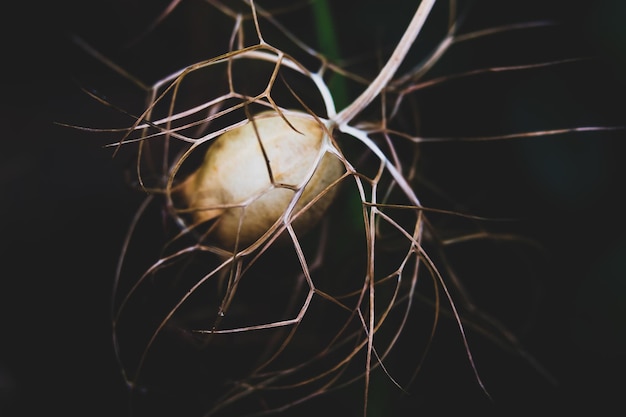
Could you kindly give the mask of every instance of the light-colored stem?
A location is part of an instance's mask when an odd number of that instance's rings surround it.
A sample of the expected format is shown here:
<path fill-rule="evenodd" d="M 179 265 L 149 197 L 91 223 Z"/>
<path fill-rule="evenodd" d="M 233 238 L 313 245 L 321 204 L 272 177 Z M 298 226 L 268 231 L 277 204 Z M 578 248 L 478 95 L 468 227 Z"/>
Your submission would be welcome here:
<path fill-rule="evenodd" d="M 409 50 L 422 28 L 436 0 L 422 0 L 411 21 L 391 56 L 378 75 L 363 93 L 353 102 L 337 114 L 333 121 L 339 126 L 341 126 L 348 123 L 366 107 L 382 91 L 391 79 L 404 59 Z"/>

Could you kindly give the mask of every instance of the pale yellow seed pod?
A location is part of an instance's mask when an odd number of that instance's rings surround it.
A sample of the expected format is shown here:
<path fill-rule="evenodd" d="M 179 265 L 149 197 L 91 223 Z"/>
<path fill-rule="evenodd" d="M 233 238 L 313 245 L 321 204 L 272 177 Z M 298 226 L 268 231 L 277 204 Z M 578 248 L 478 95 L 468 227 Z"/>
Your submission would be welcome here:
<path fill-rule="evenodd" d="M 289 126 L 283 118 L 273 110 L 255 116 L 254 121 L 232 130 L 217 138 L 207 151 L 203 163 L 181 186 L 182 199 L 186 209 L 191 209 L 194 224 L 215 219 L 209 238 L 211 242 L 227 250 L 243 249 L 262 237 L 276 222 L 288 207 L 297 189 L 301 188 L 315 167 L 314 171 L 292 213 L 296 213 L 314 199 L 345 172 L 343 165 L 335 155 L 325 152 L 316 169 L 315 165 L 324 144 L 325 131 L 315 119 L 306 113 L 284 113 L 293 127 Z M 293 224 L 297 233 L 304 233 L 317 224 L 335 196 L 337 187 L 332 187 L 311 207 L 294 220 Z M 270 170 L 274 181 L 272 185 Z"/>

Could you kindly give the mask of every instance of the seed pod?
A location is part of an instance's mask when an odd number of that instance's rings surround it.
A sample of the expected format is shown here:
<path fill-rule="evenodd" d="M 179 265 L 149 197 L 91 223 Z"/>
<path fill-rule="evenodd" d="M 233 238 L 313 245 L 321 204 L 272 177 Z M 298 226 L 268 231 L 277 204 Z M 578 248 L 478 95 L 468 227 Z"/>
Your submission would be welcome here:
<path fill-rule="evenodd" d="M 287 209 L 297 190 L 306 185 L 292 213 L 296 213 L 315 198 L 344 173 L 343 163 L 334 155 L 326 152 L 319 163 L 315 166 L 325 141 L 325 131 L 316 120 L 306 113 L 284 113 L 292 127 L 276 112 L 270 111 L 255 116 L 254 121 L 223 134 L 210 146 L 200 167 L 182 183 L 180 191 L 185 208 L 190 209 L 194 223 L 204 222 L 215 219 L 209 235 L 211 242 L 227 250 L 242 249 L 253 243 L 267 232 Z M 334 197 L 337 187 L 333 187 L 312 206 L 294 220 L 293 225 L 297 233 L 305 233 L 319 221 Z M 314 169 L 310 181 L 305 182 Z"/>

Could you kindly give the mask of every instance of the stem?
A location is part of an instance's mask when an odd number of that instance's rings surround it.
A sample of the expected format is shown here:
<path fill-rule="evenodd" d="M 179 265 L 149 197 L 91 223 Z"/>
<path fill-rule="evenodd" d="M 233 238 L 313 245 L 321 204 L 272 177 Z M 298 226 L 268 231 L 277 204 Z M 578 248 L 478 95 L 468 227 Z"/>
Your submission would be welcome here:
<path fill-rule="evenodd" d="M 332 62 L 336 62 L 340 59 L 339 44 L 338 37 L 336 33 L 330 5 L 330 0 L 315 0 L 312 5 L 316 24 L 315 24 L 319 50 L 327 58 Z M 346 80 L 337 73 L 332 73 L 328 81 L 328 85 L 333 94 L 337 107 L 342 108 L 349 103 Z"/>
<path fill-rule="evenodd" d="M 382 91 L 396 72 L 422 28 L 436 0 L 422 0 L 412 19 L 397 46 L 389 59 L 378 75 L 364 92 L 353 102 L 336 115 L 334 121 L 339 127 L 349 122 L 368 105 L 372 102 L 375 97 Z"/>

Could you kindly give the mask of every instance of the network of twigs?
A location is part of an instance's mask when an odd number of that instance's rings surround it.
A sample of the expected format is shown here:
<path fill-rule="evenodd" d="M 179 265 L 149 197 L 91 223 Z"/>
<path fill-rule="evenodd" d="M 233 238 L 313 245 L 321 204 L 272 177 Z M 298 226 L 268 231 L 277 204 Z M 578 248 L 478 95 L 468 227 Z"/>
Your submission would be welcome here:
<path fill-rule="evenodd" d="M 454 272 L 445 259 L 445 247 L 475 239 L 512 239 L 509 235 L 489 234 L 480 227 L 452 238 L 442 238 L 428 220 L 433 216 L 449 216 L 464 219 L 476 226 L 478 217 L 422 205 L 415 192 L 418 179 L 418 145 L 429 139 L 420 137 L 412 104 L 417 91 L 468 73 L 430 79 L 427 74 L 454 45 L 508 31 L 525 30 L 549 23 L 535 22 L 463 33 L 455 1 L 445 3 L 449 16 L 445 37 L 413 66 L 397 72 L 436 1 L 418 2 L 416 15 L 402 38 L 374 75 L 348 69 L 361 64 L 332 61 L 297 37 L 280 19 L 305 5 L 269 10 L 250 0 L 236 5 L 209 0 L 217 19 L 230 19 L 232 26 L 222 54 L 185 67 L 147 86 L 76 38 L 87 51 L 146 91 L 146 107 L 139 115 L 91 93 L 94 98 L 133 118 L 130 127 L 100 130 L 121 136 L 109 145 L 115 154 L 132 147 L 136 155 L 134 186 L 148 194 L 131 225 L 119 263 L 112 299 L 113 345 L 125 380 L 132 390 L 194 390 L 202 395 L 206 416 L 234 411 L 257 416 L 283 410 L 319 395 L 360 382 L 363 388 L 361 408 L 367 414 L 370 382 L 374 374 L 382 374 L 400 390 L 410 390 L 442 314 L 455 321 L 478 385 L 482 386 L 464 331 L 469 327 L 490 335 L 532 362 L 512 334 L 492 318 L 476 314 L 471 321 L 460 314 L 473 308 L 452 296 L 451 290 L 464 295 Z M 230 251 L 210 243 L 201 227 L 192 227 L 176 198 L 176 187 L 198 164 L 207 147 L 222 134 L 243 125 L 268 108 L 282 114 L 298 110 L 314 117 L 327 134 L 324 151 L 341 160 L 346 172 L 328 188 L 339 189 L 338 197 L 321 223 L 309 234 L 300 237 L 291 224 L 301 213 L 286 212 L 263 237 L 250 246 Z M 330 80 L 340 80 L 359 92 L 344 109 L 337 109 L 335 93 L 329 86 Z M 556 130 L 472 139 L 491 140 L 561 133 Z M 414 349 L 412 364 L 395 362 L 394 352 Z M 179 2 L 175 0 L 154 24 L 166 19 Z M 524 69 L 519 66 L 497 69 L 501 71 Z M 531 67 L 556 63 L 527 64 Z"/>

